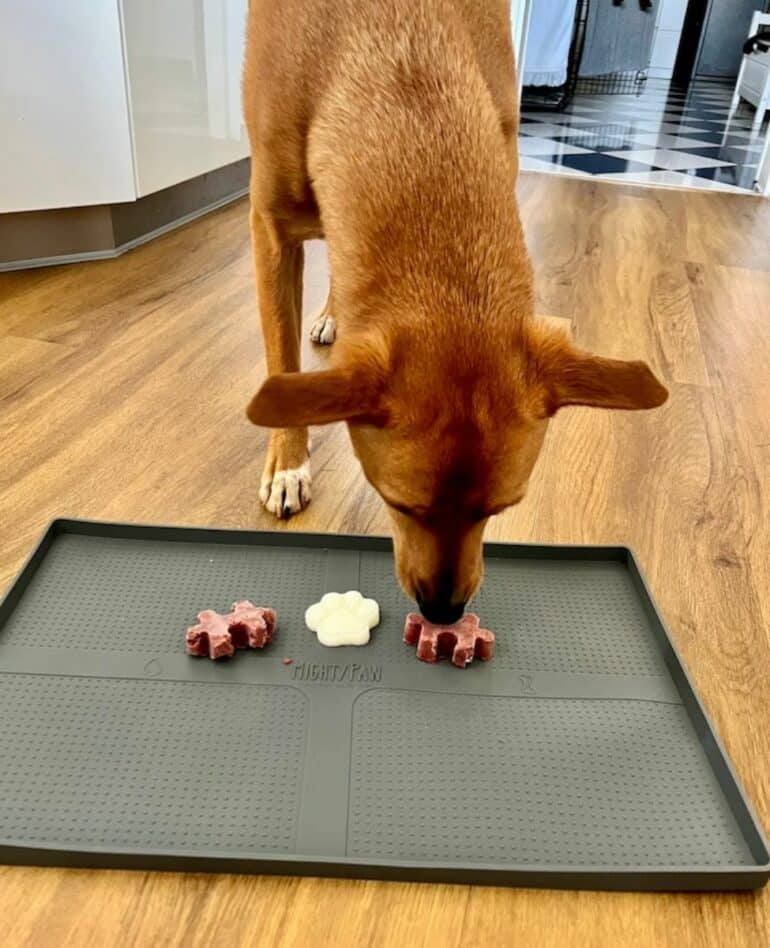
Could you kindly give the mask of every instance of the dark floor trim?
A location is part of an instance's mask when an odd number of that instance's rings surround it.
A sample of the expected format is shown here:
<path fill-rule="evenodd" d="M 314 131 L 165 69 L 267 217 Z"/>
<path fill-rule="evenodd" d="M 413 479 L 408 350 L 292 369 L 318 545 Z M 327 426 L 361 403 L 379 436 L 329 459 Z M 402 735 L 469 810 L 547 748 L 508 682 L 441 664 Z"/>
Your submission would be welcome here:
<path fill-rule="evenodd" d="M 241 198 L 247 194 L 250 169 L 249 158 L 128 203 L 5 214 L 0 214 L 0 272 L 113 258 L 214 210 Z"/>

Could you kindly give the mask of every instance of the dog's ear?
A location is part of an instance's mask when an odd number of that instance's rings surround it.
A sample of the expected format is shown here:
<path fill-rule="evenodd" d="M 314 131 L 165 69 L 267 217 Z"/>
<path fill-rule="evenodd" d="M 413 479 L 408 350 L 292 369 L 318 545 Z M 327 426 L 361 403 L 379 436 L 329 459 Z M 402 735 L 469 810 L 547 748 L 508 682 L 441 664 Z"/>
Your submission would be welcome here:
<path fill-rule="evenodd" d="M 320 425 L 342 420 L 377 424 L 383 421 L 379 388 L 375 380 L 363 370 L 337 368 L 323 371 L 288 373 L 270 376 L 252 399 L 247 409 L 247 418 L 256 425 L 274 428 L 304 427 L 310 425 Z"/>
<path fill-rule="evenodd" d="M 543 331 L 538 328 L 529 339 L 537 385 L 545 391 L 545 412 L 550 416 L 564 406 L 589 406 L 602 408 L 634 410 L 656 408 L 668 399 L 668 391 L 657 379 L 646 363 L 639 361 L 624 361 L 600 357 L 583 351 L 573 346 L 569 339 L 556 333 Z"/>

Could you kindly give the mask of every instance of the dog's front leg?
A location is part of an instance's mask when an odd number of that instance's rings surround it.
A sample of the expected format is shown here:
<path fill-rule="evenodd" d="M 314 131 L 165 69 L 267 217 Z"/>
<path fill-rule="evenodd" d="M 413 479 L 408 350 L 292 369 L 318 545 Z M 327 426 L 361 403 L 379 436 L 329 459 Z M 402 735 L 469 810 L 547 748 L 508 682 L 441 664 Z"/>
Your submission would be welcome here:
<path fill-rule="evenodd" d="M 302 281 L 304 256 L 302 244 L 287 240 L 271 220 L 252 208 L 251 227 L 257 285 L 258 301 L 266 353 L 267 368 L 270 375 L 300 371 L 300 348 L 302 301 Z M 311 500 L 311 480 L 307 428 L 276 429 L 271 432 L 266 461 L 260 485 L 260 499 L 266 509 L 280 518 L 287 517 L 305 508 Z"/>

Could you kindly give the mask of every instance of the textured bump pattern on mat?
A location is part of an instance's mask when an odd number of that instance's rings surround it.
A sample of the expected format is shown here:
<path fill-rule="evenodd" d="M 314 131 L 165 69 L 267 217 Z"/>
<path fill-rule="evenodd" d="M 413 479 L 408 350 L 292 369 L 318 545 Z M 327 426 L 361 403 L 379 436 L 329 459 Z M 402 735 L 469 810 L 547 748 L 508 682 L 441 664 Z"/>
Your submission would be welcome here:
<path fill-rule="evenodd" d="M 248 599 L 276 610 L 279 622 L 278 647 L 284 651 L 305 638 L 304 609 L 324 593 L 324 551 L 282 548 L 195 544 L 102 538 L 67 534 L 57 537 L 3 631 L 3 642 L 14 645 L 130 652 L 184 652 L 184 634 L 202 608 L 226 612 L 236 600 Z M 275 642 L 267 650 L 276 650 Z"/>
<path fill-rule="evenodd" d="M 203 851 L 252 849 L 288 853 L 295 849 L 308 715 L 307 698 L 293 687 L 249 687 L 244 685 L 0 674 L 0 688 L 4 697 L 0 744 L 0 839 L 108 847 L 166 848 Z"/>
<path fill-rule="evenodd" d="M 355 701 L 347 851 L 352 856 L 525 865 L 585 865 L 618 867 L 750 864 L 754 863 L 682 706 L 647 702 L 454 696 L 450 703 L 442 695 L 382 689 L 365 692 Z"/>

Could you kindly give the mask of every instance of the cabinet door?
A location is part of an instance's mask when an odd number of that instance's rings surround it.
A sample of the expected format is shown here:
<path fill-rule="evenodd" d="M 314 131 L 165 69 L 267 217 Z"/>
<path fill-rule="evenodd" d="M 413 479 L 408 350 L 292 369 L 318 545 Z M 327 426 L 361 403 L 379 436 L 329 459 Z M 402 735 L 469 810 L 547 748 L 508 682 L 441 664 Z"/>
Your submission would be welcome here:
<path fill-rule="evenodd" d="M 0 212 L 27 211 L 128 201 L 136 198 L 124 70 L 118 0 L 65 0 L 0 0 Z"/>
<path fill-rule="evenodd" d="M 247 140 L 242 120 L 240 84 L 247 5 L 247 0 L 122 0 L 127 65 L 139 195 L 148 194 L 239 160 L 248 154 Z"/>

